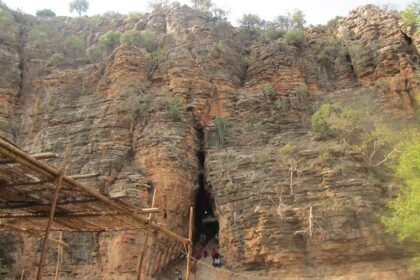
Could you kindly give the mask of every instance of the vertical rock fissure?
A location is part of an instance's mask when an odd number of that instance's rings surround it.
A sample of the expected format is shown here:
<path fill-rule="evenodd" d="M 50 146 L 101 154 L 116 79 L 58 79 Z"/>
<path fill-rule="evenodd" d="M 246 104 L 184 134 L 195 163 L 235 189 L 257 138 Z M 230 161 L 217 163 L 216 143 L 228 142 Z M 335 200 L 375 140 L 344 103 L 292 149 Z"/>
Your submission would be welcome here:
<path fill-rule="evenodd" d="M 198 189 L 196 195 L 195 210 L 194 233 L 194 242 L 202 241 L 208 241 L 212 239 L 218 232 L 219 225 L 217 220 L 214 214 L 214 204 L 213 199 L 210 193 L 209 194 L 205 187 L 206 182 L 205 173 L 205 161 L 206 157 L 205 148 L 205 137 L 203 128 L 199 127 L 201 128 L 197 128 L 197 137 L 199 141 L 199 146 L 197 152 L 197 157 L 199 170 L 198 175 Z M 204 238 L 205 236 L 205 240 L 201 240 Z"/>

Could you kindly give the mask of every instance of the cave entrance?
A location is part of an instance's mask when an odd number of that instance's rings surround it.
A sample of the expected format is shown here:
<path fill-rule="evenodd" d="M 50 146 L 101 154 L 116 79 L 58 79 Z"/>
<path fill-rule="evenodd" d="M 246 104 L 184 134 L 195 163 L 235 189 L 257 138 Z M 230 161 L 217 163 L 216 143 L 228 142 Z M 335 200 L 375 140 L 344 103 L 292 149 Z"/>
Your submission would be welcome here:
<path fill-rule="evenodd" d="M 204 139 L 204 133 L 203 129 L 197 129 L 198 139 L 200 140 L 201 146 L 197 154 L 197 158 L 199 167 L 198 182 L 198 191 L 196 196 L 195 211 L 194 238 L 194 242 L 202 242 L 206 243 L 214 238 L 218 234 L 219 228 L 219 224 L 217 219 L 214 214 L 215 205 L 214 200 L 211 195 L 206 191 L 205 186 L 205 179 L 204 168 L 205 162 Z"/>

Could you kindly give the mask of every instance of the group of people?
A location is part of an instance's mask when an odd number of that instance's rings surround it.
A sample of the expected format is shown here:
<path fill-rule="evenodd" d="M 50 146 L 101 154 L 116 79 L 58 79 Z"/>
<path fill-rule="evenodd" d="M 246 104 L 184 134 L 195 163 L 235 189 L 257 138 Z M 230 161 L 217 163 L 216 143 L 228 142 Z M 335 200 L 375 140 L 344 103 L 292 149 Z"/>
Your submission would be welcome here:
<path fill-rule="evenodd" d="M 212 248 L 211 257 L 212 255 L 212 263 L 214 267 L 220 267 L 222 264 L 222 256 L 220 252 L 220 247 L 217 248 L 219 249 Z"/>

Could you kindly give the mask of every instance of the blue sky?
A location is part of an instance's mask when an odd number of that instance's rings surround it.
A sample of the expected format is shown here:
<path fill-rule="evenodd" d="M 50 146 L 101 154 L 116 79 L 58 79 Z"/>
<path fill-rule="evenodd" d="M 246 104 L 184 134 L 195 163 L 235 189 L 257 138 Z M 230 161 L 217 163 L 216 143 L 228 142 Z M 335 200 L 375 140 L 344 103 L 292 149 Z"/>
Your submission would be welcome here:
<path fill-rule="evenodd" d="M 315 24 L 323 24 L 338 15 L 345 16 L 351 10 L 358 6 L 366 4 L 379 4 L 377 5 L 389 4 L 397 9 L 401 9 L 414 0 L 387 0 L 389 1 L 375 0 L 368 1 L 362 0 L 297 0 L 293 1 L 277 0 L 213 0 L 216 6 L 229 10 L 230 14 L 229 18 L 233 23 L 245 13 L 251 13 L 256 14 L 266 20 L 270 20 L 279 15 L 295 9 L 300 9 L 305 13 L 308 23 Z M 149 6 L 150 1 L 116 0 L 118 1 L 106 0 L 88 0 L 90 4 L 89 15 L 101 14 L 108 11 L 116 11 L 122 13 L 135 12 L 133 11 L 143 12 L 147 11 Z M 68 8 L 70 0 L 3 0 L 8 6 L 15 9 L 19 8 L 28 13 L 34 14 L 37 10 L 45 8 L 50 8 L 58 15 L 71 15 Z M 181 0 L 177 2 L 189 4 L 190 0 Z"/>

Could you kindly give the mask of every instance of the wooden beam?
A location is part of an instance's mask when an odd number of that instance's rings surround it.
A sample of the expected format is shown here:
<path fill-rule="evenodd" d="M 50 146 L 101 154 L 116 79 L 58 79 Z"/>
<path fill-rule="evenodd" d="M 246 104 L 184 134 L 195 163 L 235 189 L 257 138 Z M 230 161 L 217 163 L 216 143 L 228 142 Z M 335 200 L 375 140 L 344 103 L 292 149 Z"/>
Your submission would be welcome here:
<path fill-rule="evenodd" d="M 19 228 L 12 225 L 2 224 L 1 223 L 0 228 L 3 227 L 10 230 L 10 231 L 19 232 L 33 236 L 40 238 L 40 237 L 43 238 L 44 237 L 42 233 L 32 230 Z M 50 237 L 49 238 L 50 241 L 59 245 L 65 246 L 69 246 L 67 243 L 63 242 L 60 241 Z"/>
<path fill-rule="evenodd" d="M 59 176 L 60 172 L 46 164 L 35 159 L 21 150 L 1 139 L 0 140 L 0 152 L 7 157 L 46 176 Z M 146 224 L 150 222 L 147 218 L 137 215 L 130 209 L 115 202 L 101 194 L 92 188 L 86 186 L 67 176 L 63 176 L 63 181 L 66 185 L 70 185 L 74 187 L 82 190 L 109 206 L 109 207 L 129 216 L 130 216 L 139 223 Z M 164 226 L 150 221 L 151 227 L 159 231 L 184 244 L 190 244 L 190 240 L 168 229 Z"/>
<path fill-rule="evenodd" d="M 193 212 L 194 208 L 192 207 L 190 207 L 189 226 L 189 231 L 188 238 L 190 242 L 188 245 L 187 261 L 186 270 L 186 275 L 185 280 L 189 280 L 190 274 L 190 270 L 192 251 L 192 244 L 193 226 L 194 213 Z"/>
<path fill-rule="evenodd" d="M 64 175 L 65 170 L 69 153 L 69 147 L 67 146 L 61 168 L 58 175 L 59 175 L 51 204 L 49 218 L 45 232 L 45 235 L 42 248 L 40 260 L 37 275 L 37 280 L 41 280 L 42 278 L 43 264 L 44 266 L 46 251 L 47 253 L 49 237 L 53 222 L 56 207 L 60 190 L 62 186 Z"/>
<path fill-rule="evenodd" d="M 87 174 L 73 175 L 69 176 L 70 178 L 75 179 L 84 179 L 96 177 L 100 176 L 100 173 L 90 173 L 92 174 Z"/>
<path fill-rule="evenodd" d="M 53 153 L 38 153 L 40 154 L 36 154 L 30 155 L 34 158 L 38 160 L 42 159 L 46 159 L 57 158 L 57 155 Z M 5 164 L 18 163 L 12 160 L 10 160 L 4 159 L 6 160 L 0 160 L 0 164 Z"/>
<path fill-rule="evenodd" d="M 53 178 L 51 179 L 37 181 L 27 182 L 16 182 L 8 184 L 7 184 L 0 186 L 6 188 L 9 187 L 23 186 L 36 185 L 40 185 L 53 182 L 54 180 Z"/>
<path fill-rule="evenodd" d="M 144 261 L 144 257 L 147 249 L 148 240 L 151 228 L 151 224 L 152 214 L 149 214 L 149 219 L 148 217 L 149 222 L 147 226 L 146 234 L 144 240 L 143 244 L 143 248 L 139 261 L 137 272 L 137 280 L 141 280 L 142 272 L 142 266 Z M 153 208 L 155 203 L 156 189 L 155 189 L 153 194 L 151 206 Z"/>
<path fill-rule="evenodd" d="M 55 276 L 55 280 L 58 280 L 59 278 L 61 268 L 61 264 L 63 255 L 63 248 L 60 244 L 58 247 L 57 258 L 57 262 Z M 60 232 L 59 235 L 59 241 L 61 241 L 62 243 L 63 233 L 64 232 Z"/>
<path fill-rule="evenodd" d="M 79 218 L 88 217 L 113 216 L 124 216 L 120 213 L 101 212 L 89 213 L 83 213 L 85 212 L 78 213 L 70 212 L 62 213 L 58 212 L 60 213 L 55 213 L 55 217 L 58 218 L 74 218 L 81 217 Z M 37 214 L 39 213 L 35 213 L 33 214 L 24 214 L 12 215 L 14 214 L 8 215 L 0 215 L 0 219 L 8 219 L 31 218 L 35 218 L 41 219 L 49 217 L 48 213 L 42 214 L 44 213 Z M 145 208 L 147 209 L 143 209 L 133 212 L 140 214 L 155 213 L 159 213 L 159 208 Z M 58 204 L 57 207 L 59 206 Z"/>

